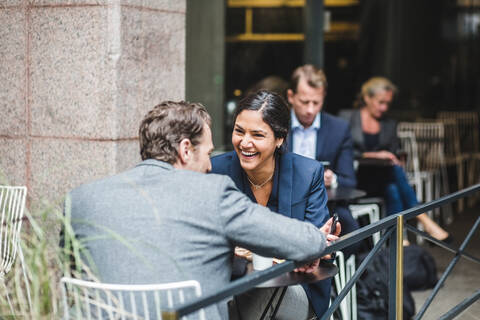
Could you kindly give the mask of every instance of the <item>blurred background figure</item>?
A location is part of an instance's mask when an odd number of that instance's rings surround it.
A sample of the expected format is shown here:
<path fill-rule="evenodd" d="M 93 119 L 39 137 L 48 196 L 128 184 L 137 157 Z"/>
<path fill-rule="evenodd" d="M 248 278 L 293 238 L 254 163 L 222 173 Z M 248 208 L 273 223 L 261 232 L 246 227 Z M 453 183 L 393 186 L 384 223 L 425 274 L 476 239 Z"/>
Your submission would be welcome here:
<path fill-rule="evenodd" d="M 289 83 L 281 77 L 276 75 L 272 75 L 266 77 L 262 79 L 251 87 L 246 91 L 245 95 L 253 94 L 260 90 L 267 90 L 275 93 L 279 95 L 286 100 L 287 98 L 286 93 L 289 87 Z"/>
<path fill-rule="evenodd" d="M 355 109 L 342 112 L 340 115 L 350 122 L 356 158 L 367 158 L 382 159 L 390 162 L 391 166 L 360 168 L 358 174 L 359 188 L 366 190 L 369 195 L 383 196 L 386 200 L 387 214 L 393 214 L 414 207 L 418 204 L 415 192 L 408 182 L 407 178 L 397 155 L 400 150 L 400 144 L 397 135 L 397 122 L 386 117 L 385 114 L 389 109 L 397 90 L 396 86 L 388 79 L 381 77 L 373 77 L 363 84 L 354 105 Z M 436 239 L 451 242 L 452 240 L 448 233 L 430 218 L 427 214 L 423 213 L 417 217 L 427 233 Z"/>
<path fill-rule="evenodd" d="M 324 172 L 324 179 L 326 187 L 332 188 L 341 187 L 356 187 L 356 178 L 353 166 L 353 146 L 348 123 L 344 120 L 324 112 L 324 101 L 327 91 L 327 80 L 323 71 L 310 64 L 298 67 L 294 70 L 289 88 L 287 92 L 289 102 L 291 106 L 291 132 L 288 138 L 288 147 L 290 151 L 328 164 Z M 342 225 L 342 235 L 349 233 L 359 228 L 358 222 L 354 218 L 346 205 L 336 205 L 335 210 L 339 216 L 339 220 Z M 361 244 L 357 243 L 343 250 L 346 256 L 358 251 Z"/>

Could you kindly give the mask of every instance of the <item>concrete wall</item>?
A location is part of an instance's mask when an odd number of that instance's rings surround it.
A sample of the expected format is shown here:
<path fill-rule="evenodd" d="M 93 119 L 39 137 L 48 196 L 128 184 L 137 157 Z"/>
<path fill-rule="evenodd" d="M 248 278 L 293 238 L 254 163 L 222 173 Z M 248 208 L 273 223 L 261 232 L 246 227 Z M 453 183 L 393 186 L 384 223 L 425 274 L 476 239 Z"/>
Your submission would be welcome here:
<path fill-rule="evenodd" d="M 139 161 L 137 135 L 139 122 L 145 113 L 160 101 L 167 99 L 183 99 L 185 94 L 185 28 L 186 0 L 0 0 L 0 172 L 10 185 L 27 185 L 32 200 L 59 201 L 65 192 L 82 183 L 124 170 Z"/>

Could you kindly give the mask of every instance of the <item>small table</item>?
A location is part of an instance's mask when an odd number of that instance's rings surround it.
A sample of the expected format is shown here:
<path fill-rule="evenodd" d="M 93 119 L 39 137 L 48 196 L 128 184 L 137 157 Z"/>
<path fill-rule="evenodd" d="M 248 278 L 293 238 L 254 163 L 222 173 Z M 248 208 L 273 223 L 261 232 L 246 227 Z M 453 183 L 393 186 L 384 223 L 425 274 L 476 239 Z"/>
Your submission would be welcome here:
<path fill-rule="evenodd" d="M 327 192 L 328 200 L 327 205 L 329 209 L 331 215 L 332 215 L 335 207 L 338 203 L 347 203 L 351 202 L 356 199 L 363 197 L 367 194 L 365 191 L 349 187 L 344 187 L 340 186 L 336 188 L 327 188 Z"/>
<path fill-rule="evenodd" d="M 357 161 L 359 166 L 368 166 L 385 167 L 389 167 L 393 166 L 393 162 L 392 161 L 388 159 L 368 158 L 360 158 L 355 161 Z"/>
<path fill-rule="evenodd" d="M 270 319 L 274 319 L 278 311 L 288 286 L 311 283 L 326 279 L 335 276 L 338 272 L 338 268 L 335 264 L 321 260 L 319 267 L 314 273 L 305 273 L 290 271 L 292 272 L 285 273 L 275 278 L 269 280 L 256 286 L 258 288 L 275 288 L 275 289 L 266 306 L 260 318 L 262 320 L 266 317 L 266 315 L 276 296 L 281 288 L 281 293 Z M 247 274 L 254 272 L 253 263 L 249 263 L 247 266 Z"/>
<path fill-rule="evenodd" d="M 312 273 L 308 273 L 296 272 L 292 271 L 284 274 L 257 285 L 256 288 L 269 288 L 286 287 L 292 285 L 312 283 L 332 277 L 338 272 L 338 268 L 335 264 L 323 261 L 321 261 L 320 265 L 316 271 Z M 257 271 L 253 269 L 253 263 L 247 263 L 247 274 Z"/>
<path fill-rule="evenodd" d="M 365 196 L 366 192 L 365 191 L 349 187 L 344 187 L 340 186 L 336 188 L 327 188 L 327 191 L 328 201 L 336 202 L 343 201 L 351 201 Z"/>

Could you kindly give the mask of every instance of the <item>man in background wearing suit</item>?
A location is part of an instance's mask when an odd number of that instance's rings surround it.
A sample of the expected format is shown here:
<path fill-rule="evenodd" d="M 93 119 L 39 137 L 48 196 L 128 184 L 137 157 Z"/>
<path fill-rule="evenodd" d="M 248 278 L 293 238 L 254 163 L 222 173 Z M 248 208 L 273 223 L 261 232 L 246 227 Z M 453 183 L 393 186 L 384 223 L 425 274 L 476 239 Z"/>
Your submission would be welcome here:
<path fill-rule="evenodd" d="M 351 187 L 356 187 L 356 179 L 353 164 L 353 145 L 348 123 L 339 118 L 322 111 L 327 88 L 327 80 L 323 71 L 311 65 L 304 65 L 294 70 L 291 79 L 290 87 L 287 91 L 288 100 L 292 107 L 292 117 L 291 130 L 288 139 L 288 147 L 290 151 L 320 161 L 328 161 L 329 165 L 324 172 L 324 180 L 326 187 L 334 188 L 338 186 Z M 347 234 L 359 228 L 357 221 L 353 218 L 347 206 L 336 205 L 335 210 L 339 216 L 339 220 L 342 226 L 342 234 Z M 344 253 L 348 256 L 358 250 L 358 245 L 353 245 L 344 249 Z"/>
<path fill-rule="evenodd" d="M 79 187 L 70 192 L 66 199 L 65 213 L 71 214 L 72 226 L 77 237 L 84 239 L 99 280 L 106 283 L 137 284 L 170 282 L 194 279 L 200 282 L 203 293 L 210 293 L 228 284 L 231 277 L 234 246 L 241 246 L 263 255 L 298 261 L 311 261 L 320 255 L 329 241 L 336 239 L 330 232 L 331 220 L 320 231 L 311 224 L 284 217 L 250 201 L 242 192 L 238 191 L 231 179 L 223 175 L 203 174 L 211 169 L 209 156 L 213 149 L 210 118 L 204 107 L 194 103 L 166 101 L 162 103 L 149 112 L 141 123 L 139 133 L 142 162 L 130 170 Z M 225 302 L 206 308 L 207 319 L 226 319 L 228 314 Z M 307 273 L 312 269 L 309 264 L 299 269 Z"/>

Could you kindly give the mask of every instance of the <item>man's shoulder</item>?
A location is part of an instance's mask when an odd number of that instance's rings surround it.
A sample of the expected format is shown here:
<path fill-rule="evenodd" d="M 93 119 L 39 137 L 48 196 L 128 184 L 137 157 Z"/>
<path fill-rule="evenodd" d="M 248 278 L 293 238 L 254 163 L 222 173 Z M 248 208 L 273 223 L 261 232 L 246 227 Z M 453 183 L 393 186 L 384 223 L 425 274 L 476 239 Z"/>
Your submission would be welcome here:
<path fill-rule="evenodd" d="M 145 190 L 155 189 L 160 185 L 179 184 L 187 188 L 192 188 L 198 190 L 210 190 L 214 192 L 223 186 L 227 186 L 229 178 L 223 175 L 201 173 L 189 170 L 183 170 L 171 168 L 170 170 L 162 170 L 159 166 L 141 165 L 145 163 L 142 163 L 129 170 L 120 173 L 83 184 L 70 191 L 70 196 L 78 201 L 89 199 L 96 199 L 106 197 L 110 197 L 114 192 L 127 193 L 132 190 L 141 188 Z"/>
<path fill-rule="evenodd" d="M 194 184 L 207 184 L 216 185 L 220 183 L 226 183 L 224 182 L 231 179 L 227 176 L 222 174 L 217 174 L 213 172 L 208 174 L 204 173 L 187 170 L 178 170 L 176 172 L 178 180 L 186 180 Z"/>
<path fill-rule="evenodd" d="M 327 122 L 337 127 L 336 130 L 344 128 L 348 128 L 349 124 L 344 118 L 327 113 L 323 112 L 325 113 L 322 113 L 322 117 L 324 117 L 326 123 Z"/>

